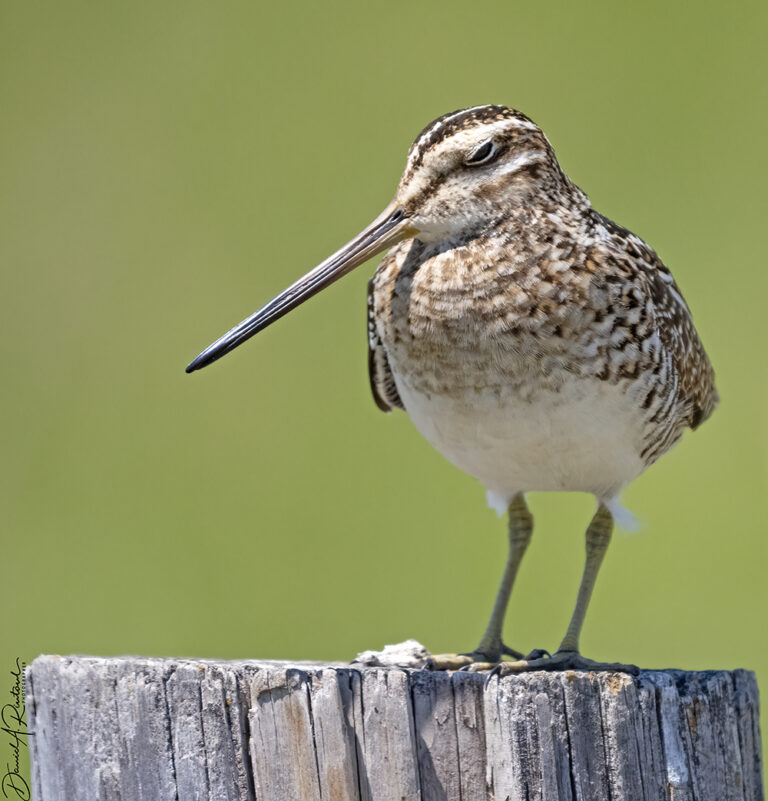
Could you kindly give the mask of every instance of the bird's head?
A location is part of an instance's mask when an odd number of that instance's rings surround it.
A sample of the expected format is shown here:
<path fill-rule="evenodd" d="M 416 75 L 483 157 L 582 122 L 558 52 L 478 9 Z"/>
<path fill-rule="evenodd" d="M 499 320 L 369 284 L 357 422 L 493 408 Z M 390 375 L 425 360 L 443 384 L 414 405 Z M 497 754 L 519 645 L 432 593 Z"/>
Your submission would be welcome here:
<path fill-rule="evenodd" d="M 484 105 L 443 115 L 427 126 L 415 140 L 409 151 L 406 167 L 398 187 L 396 202 L 422 241 L 434 241 L 461 237 L 478 233 L 511 213 L 517 206 L 534 201 L 537 194 L 556 191 L 564 179 L 549 142 L 540 128 L 521 112 L 502 106 Z"/>
<path fill-rule="evenodd" d="M 382 251 L 407 238 L 418 238 L 424 241 L 454 240 L 480 233 L 518 208 L 540 196 L 556 192 L 563 182 L 567 182 L 542 131 L 522 113 L 504 106 L 484 105 L 443 115 L 424 129 L 410 148 L 406 166 L 394 200 L 366 229 L 336 252 L 206 349 L 187 368 L 187 373 L 202 368 L 226 354 L 330 284 Z"/>

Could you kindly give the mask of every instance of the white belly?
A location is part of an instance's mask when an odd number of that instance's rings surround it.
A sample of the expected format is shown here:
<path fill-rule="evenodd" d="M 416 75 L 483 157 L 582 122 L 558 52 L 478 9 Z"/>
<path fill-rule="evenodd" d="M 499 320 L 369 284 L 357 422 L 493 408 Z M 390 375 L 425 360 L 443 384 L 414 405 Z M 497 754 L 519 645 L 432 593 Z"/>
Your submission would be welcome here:
<path fill-rule="evenodd" d="M 645 465 L 639 456 L 643 422 L 637 402 L 616 385 L 602 381 L 574 378 L 566 380 L 557 392 L 542 389 L 527 401 L 511 393 L 500 398 L 492 393 L 469 391 L 459 396 L 432 395 L 428 397 L 409 388 L 408 383 L 397 380 L 398 391 L 415 426 L 434 447 L 456 466 L 485 484 L 494 506 L 508 503 L 515 494 L 528 491 L 582 491 L 592 493 L 605 502 L 617 498 L 622 488 L 643 472 Z"/>

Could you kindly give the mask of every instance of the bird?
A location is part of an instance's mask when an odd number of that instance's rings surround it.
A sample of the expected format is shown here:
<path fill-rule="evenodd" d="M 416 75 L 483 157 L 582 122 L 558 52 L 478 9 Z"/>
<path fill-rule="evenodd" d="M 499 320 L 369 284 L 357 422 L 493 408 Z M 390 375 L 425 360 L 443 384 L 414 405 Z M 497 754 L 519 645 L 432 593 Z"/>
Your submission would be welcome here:
<path fill-rule="evenodd" d="M 188 373 L 207 366 L 378 253 L 387 251 L 368 285 L 368 369 L 374 402 L 384 413 L 402 409 L 429 443 L 454 465 L 485 485 L 489 506 L 508 515 L 508 557 L 488 625 L 474 651 L 433 656 L 432 668 L 521 672 L 529 670 L 636 670 L 635 666 L 589 659 L 580 653 L 580 637 L 591 594 L 616 521 L 625 519 L 620 493 L 680 440 L 685 430 L 698 428 L 712 413 L 718 402 L 713 369 L 678 285 L 655 251 L 643 239 L 594 210 L 586 194 L 567 177 L 542 129 L 520 110 L 490 103 L 443 114 L 425 127 L 412 143 L 393 201 L 356 237 L 206 349 L 186 367 Z M 562 491 L 593 494 L 598 506 L 586 530 L 586 557 L 574 609 L 560 646 L 553 654 L 541 648 L 526 654 L 506 645 L 501 635 L 511 590 L 534 529 L 525 494 Z"/>

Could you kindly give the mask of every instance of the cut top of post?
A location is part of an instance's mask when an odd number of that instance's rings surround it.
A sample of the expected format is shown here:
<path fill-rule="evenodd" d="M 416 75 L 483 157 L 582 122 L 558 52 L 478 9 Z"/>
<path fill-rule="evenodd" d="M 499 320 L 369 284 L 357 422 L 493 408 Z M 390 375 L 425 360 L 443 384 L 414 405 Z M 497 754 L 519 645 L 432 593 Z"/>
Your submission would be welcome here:
<path fill-rule="evenodd" d="M 637 676 L 616 673 L 536 672 L 487 680 L 482 674 L 336 664 L 173 659 L 68 657 L 41 656 L 28 668 L 27 679 L 33 790 L 36 801 L 120 799 L 247 801 L 496 801 L 511 799 L 587 801 L 682 801 L 759 801 L 763 800 L 757 687 L 753 673 L 741 670 L 704 672 L 646 671 Z"/>

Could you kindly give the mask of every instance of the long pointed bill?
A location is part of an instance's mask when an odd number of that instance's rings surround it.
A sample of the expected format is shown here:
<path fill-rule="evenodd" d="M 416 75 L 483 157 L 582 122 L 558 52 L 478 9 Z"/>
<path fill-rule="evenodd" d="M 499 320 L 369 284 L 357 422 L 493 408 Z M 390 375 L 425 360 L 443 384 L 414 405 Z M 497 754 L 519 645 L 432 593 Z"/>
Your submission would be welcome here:
<path fill-rule="evenodd" d="M 225 355 L 311 297 L 375 255 L 400 241 L 417 233 L 400 207 L 393 201 L 380 216 L 356 237 L 327 259 L 293 284 L 271 301 L 209 346 L 187 366 L 186 372 L 190 373 L 206 366 Z"/>

